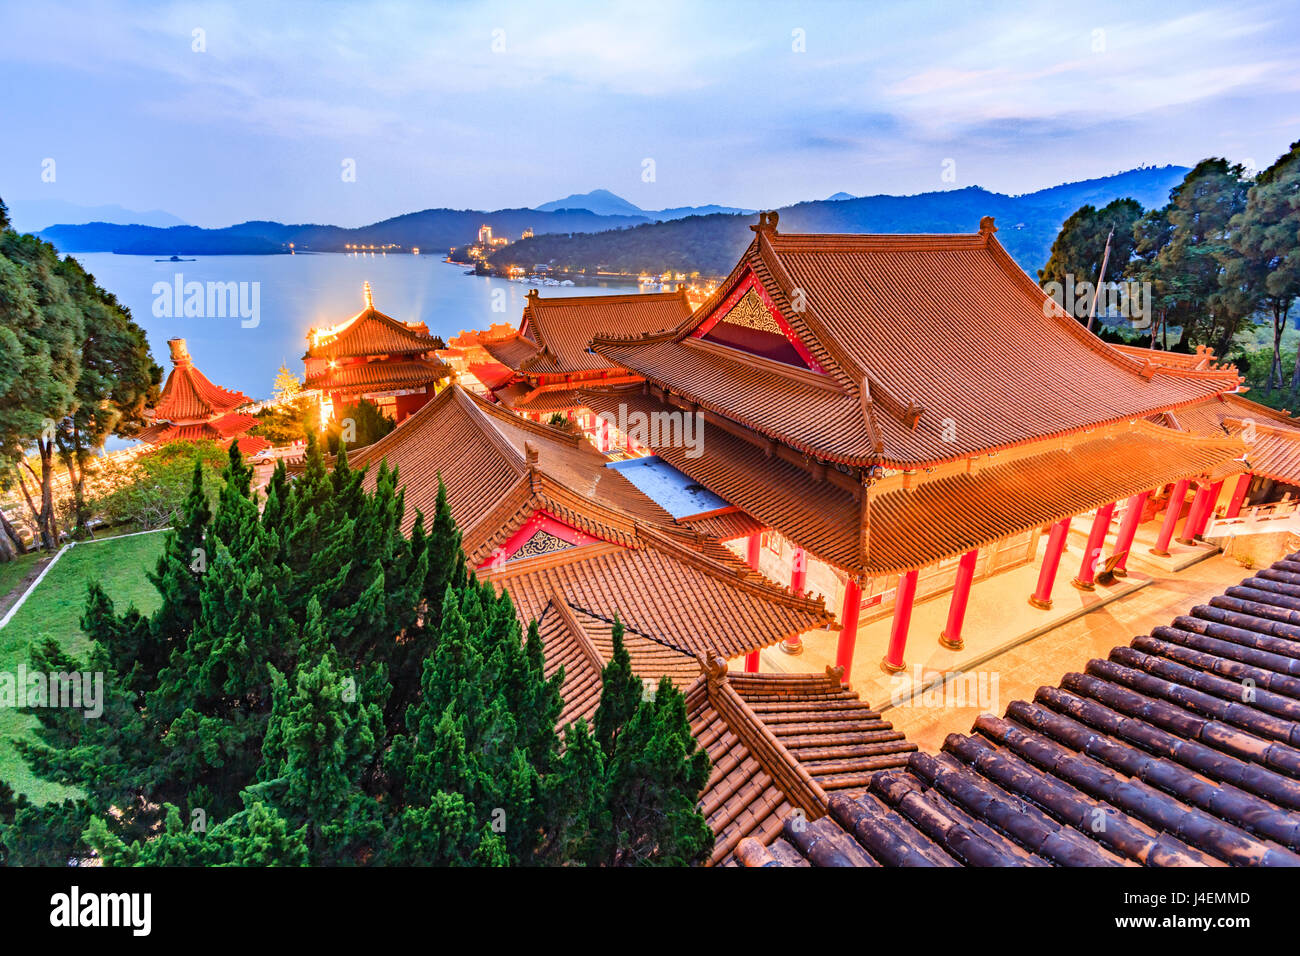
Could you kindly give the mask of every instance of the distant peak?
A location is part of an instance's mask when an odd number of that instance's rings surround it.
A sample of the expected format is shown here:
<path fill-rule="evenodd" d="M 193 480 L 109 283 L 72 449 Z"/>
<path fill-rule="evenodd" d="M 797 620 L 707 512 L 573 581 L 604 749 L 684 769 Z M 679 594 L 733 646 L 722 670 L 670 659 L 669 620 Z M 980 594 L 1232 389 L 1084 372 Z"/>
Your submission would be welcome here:
<path fill-rule="evenodd" d="M 537 211 L 548 212 L 564 209 L 584 209 L 594 214 L 607 215 L 643 216 L 644 212 L 641 208 L 606 189 L 596 189 L 586 193 L 570 195 L 535 207 Z"/>

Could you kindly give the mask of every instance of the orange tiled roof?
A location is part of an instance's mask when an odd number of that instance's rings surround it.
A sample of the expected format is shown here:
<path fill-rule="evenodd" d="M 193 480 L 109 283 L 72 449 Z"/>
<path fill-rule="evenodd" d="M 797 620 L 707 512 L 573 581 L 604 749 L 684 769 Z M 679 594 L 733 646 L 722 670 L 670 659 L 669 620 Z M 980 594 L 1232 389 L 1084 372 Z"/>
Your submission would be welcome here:
<path fill-rule="evenodd" d="M 249 398 L 243 393 L 226 389 L 214 384 L 194 366 L 183 339 L 174 339 L 169 342 L 172 348 L 173 370 L 169 375 L 159 400 L 152 413 L 155 420 L 179 423 L 206 421 L 249 403 Z"/>
<path fill-rule="evenodd" d="M 688 715 L 696 741 L 710 756 L 712 770 L 699 804 L 716 836 L 710 865 L 729 865 L 739 841 L 750 838 L 765 846 L 775 840 L 796 810 L 809 822 L 825 815 L 831 794 L 862 791 L 876 771 L 904 766 L 915 747 L 855 694 L 841 685 L 842 670 L 829 667 L 824 675 L 728 673 L 724 660 L 701 654 L 705 671 L 687 691 Z"/>
<path fill-rule="evenodd" d="M 978 464 L 946 465 L 947 474 L 897 474 L 852 490 L 843 484 L 814 478 L 807 470 L 728 430 L 706 415 L 700 456 L 683 447 L 664 446 L 654 449 L 661 457 L 764 525 L 776 529 L 817 558 L 851 573 L 887 574 L 922 566 L 1163 483 L 1201 474 L 1217 478 L 1244 469 L 1238 461 L 1247 447 L 1234 436 L 1183 436 L 1147 421 L 1112 426 L 1093 435 L 1068 436 L 978 459 Z M 613 412 L 619 404 L 650 413 L 667 408 L 635 390 L 581 392 L 584 403 L 598 411 Z"/>
<path fill-rule="evenodd" d="M 1210 370 L 1221 371 L 1235 375 L 1239 374 L 1235 365 L 1231 363 L 1219 363 L 1213 349 L 1205 345 L 1198 345 L 1194 353 L 1185 353 L 1120 344 L 1112 344 L 1112 348 L 1141 362 L 1150 362 L 1157 366 L 1198 370 Z"/>
<path fill-rule="evenodd" d="M 600 702 L 601 672 L 613 654 L 612 623 L 575 607 L 559 595 L 555 595 L 537 619 L 545 653 L 545 672 L 549 680 L 563 665 L 564 677 L 561 692 L 564 705 L 556 726 L 562 728 L 581 717 L 591 723 Z M 668 676 L 678 687 L 686 687 L 699 673 L 695 657 L 625 627 L 624 638 L 635 676 L 655 684 L 663 676 Z"/>
<path fill-rule="evenodd" d="M 195 368 L 184 339 L 175 338 L 168 341 L 174 366 L 169 375 L 158 404 L 147 412 L 153 423 L 136 436 L 146 443 L 160 445 L 176 441 L 196 441 L 211 440 L 227 446 L 235 438 L 243 455 L 251 456 L 271 446 L 265 438 L 245 435 L 247 431 L 258 424 L 258 418 L 233 410 L 250 401 L 243 393 L 228 390 L 214 384 Z"/>
<path fill-rule="evenodd" d="M 160 446 L 176 441 L 213 441 L 227 448 L 231 440 L 231 434 L 226 434 L 206 423 L 201 423 L 186 425 L 173 425 L 169 423 L 161 423 L 145 429 L 137 437 L 146 443 Z M 242 454 L 246 457 L 253 456 L 270 447 L 271 443 L 262 437 L 246 435 L 241 431 L 235 439 Z M 254 417 L 253 424 L 258 423 Z"/>
<path fill-rule="evenodd" d="M 1143 489 L 1198 475 L 1219 478 L 1246 470 L 1244 464 L 1233 459 L 1245 453 L 1246 445 L 1231 436 L 1175 436 L 1142 419 L 1127 428 L 1093 437 L 1081 436 L 1058 443 L 1054 449 L 1005 461 L 993 457 L 977 472 L 962 472 L 904 488 L 900 477 L 879 483 L 869 494 L 867 524 L 869 536 L 867 568 L 872 574 L 894 573 L 925 566 L 985 544 L 1086 511 Z"/>
<path fill-rule="evenodd" d="M 1237 394 L 1227 394 L 1179 411 L 1160 416 L 1156 419 L 1163 425 L 1201 435 L 1231 435 L 1245 441 L 1248 471 L 1287 484 L 1300 485 L 1300 422 L 1289 415 L 1251 401 Z"/>
<path fill-rule="evenodd" d="M 305 358 L 337 359 L 378 355 L 422 353 L 435 350 L 440 345 L 429 334 L 424 323 L 403 323 L 369 306 L 345 323 L 310 341 Z"/>
<path fill-rule="evenodd" d="M 865 790 L 830 796 L 827 813 L 811 822 L 787 815 L 778 838 L 768 843 L 761 832 L 739 844 L 734 857 L 746 865 L 1186 866 L 1191 865 L 1300 866 L 1300 627 L 1292 623 L 1300 570 L 1300 553 L 1275 564 L 1183 616 L 1065 677 L 1059 687 L 1040 687 L 1032 702 L 1013 701 L 1003 717 L 979 716 L 970 735 L 949 734 L 939 754 L 912 753 L 904 768 L 876 773 Z M 1247 681 L 1255 692 L 1242 695 Z"/>
<path fill-rule="evenodd" d="M 822 602 L 797 597 L 747 568 L 722 546 L 681 525 L 615 470 L 604 467 L 606 460 L 579 436 L 522 419 L 453 385 L 446 389 L 381 440 L 348 456 L 351 465 L 370 468 L 383 461 L 399 470 L 408 508 L 404 529 L 412 527 L 415 509 L 432 514 L 440 474 L 447 487 L 449 505 L 463 533 L 463 545 L 471 566 L 484 565 L 533 517 L 544 514 L 598 540 L 483 568 L 483 575 L 509 590 L 523 620 L 541 617 L 558 594 L 574 610 L 610 622 L 618 612 L 630 631 L 692 656 L 705 642 L 731 655 L 743 654 L 831 620 Z"/>
<path fill-rule="evenodd" d="M 408 361 L 373 361 L 325 368 L 321 373 L 307 378 L 304 387 L 332 392 L 368 392 L 417 388 L 430 385 L 450 375 L 450 369 L 439 360 L 413 359 Z"/>
<path fill-rule="evenodd" d="M 512 371 L 518 371 L 526 360 L 537 355 L 541 349 L 537 343 L 513 330 L 509 334 L 498 338 L 481 338 L 482 345 L 495 360 Z"/>
<path fill-rule="evenodd" d="M 683 291 L 667 293 L 638 293 L 592 296 L 573 296 L 545 299 L 535 290 L 529 293 L 524 315 L 524 328 L 537 347 L 536 354 L 523 358 L 518 366 L 521 370 L 536 374 L 556 374 L 609 369 L 612 364 L 590 349 L 590 342 L 598 334 L 629 335 L 677 328 L 692 312 Z"/>
<path fill-rule="evenodd" d="M 615 363 L 758 432 L 827 461 L 904 467 L 942 462 L 1189 404 L 1237 385 L 1236 375 L 1222 371 L 1163 367 L 1141 362 L 1104 343 L 1058 309 L 997 243 L 990 219 L 976 235 L 780 235 L 773 214 L 766 214 L 757 235 L 725 284 L 690 318 L 669 335 L 597 337 L 592 348 Z M 822 372 L 792 366 L 691 336 L 691 332 L 752 276 Z"/>

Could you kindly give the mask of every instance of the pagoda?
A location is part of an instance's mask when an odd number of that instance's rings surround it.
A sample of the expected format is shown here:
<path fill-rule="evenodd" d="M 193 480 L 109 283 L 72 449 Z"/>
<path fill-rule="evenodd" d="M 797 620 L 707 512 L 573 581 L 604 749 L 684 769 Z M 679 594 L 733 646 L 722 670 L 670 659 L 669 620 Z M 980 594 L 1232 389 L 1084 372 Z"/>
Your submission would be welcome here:
<path fill-rule="evenodd" d="M 139 434 L 139 438 L 146 443 L 159 446 L 175 441 L 195 441 L 212 440 L 227 447 L 234 440 L 243 456 L 252 456 L 271 446 L 264 438 L 245 434 L 259 422 L 256 417 L 236 411 L 251 401 L 245 394 L 217 386 L 195 367 L 183 338 L 168 339 L 173 366 L 157 404 L 148 414 L 153 423 Z"/>
<path fill-rule="evenodd" d="M 311 330 L 308 334 L 308 349 L 304 356 L 306 387 L 321 392 L 322 421 L 332 417 L 336 405 L 367 399 L 377 405 L 382 412 L 399 423 L 426 403 L 452 372 L 435 354 L 444 345 L 440 339 L 430 336 L 426 324 L 401 322 L 375 309 L 370 283 L 364 283 L 364 308 L 360 313 L 332 328 Z"/>
<path fill-rule="evenodd" d="M 1085 329 L 1039 289 L 996 240 L 993 217 L 984 217 L 977 233 L 952 235 L 781 235 L 776 213 L 762 213 L 749 246 L 716 293 L 671 331 L 597 334 L 589 344 L 594 352 L 645 381 L 641 386 L 584 387 L 579 399 L 602 416 L 700 414 L 706 426 L 701 455 L 670 443 L 653 449 L 661 458 L 764 526 L 748 548 L 767 540 L 788 564 L 792 590 L 803 591 L 809 582 L 842 601 L 836 661 L 850 677 L 860 619 L 894 616 L 883 669 L 902 671 L 913 603 L 950 591 L 949 627 L 935 637 L 948 650 L 959 651 L 971 581 L 1035 561 L 1042 532 L 1049 532 L 1031 605 L 1047 609 L 1072 519 L 1086 522 L 1088 541 L 1074 586 L 1092 591 L 1100 564 L 1111 559 L 1121 575 L 1139 522 L 1166 501 L 1170 532 L 1182 513 L 1182 494 L 1196 488 L 1181 540 L 1199 535 L 1226 478 L 1250 469 L 1239 436 L 1178 431 L 1157 420 L 1239 388 L 1236 371 L 1203 364 L 1165 365 L 1116 350 Z M 1105 547 L 1113 518 L 1120 524 L 1112 549 Z M 1156 553 L 1170 540 L 1161 532 Z"/>

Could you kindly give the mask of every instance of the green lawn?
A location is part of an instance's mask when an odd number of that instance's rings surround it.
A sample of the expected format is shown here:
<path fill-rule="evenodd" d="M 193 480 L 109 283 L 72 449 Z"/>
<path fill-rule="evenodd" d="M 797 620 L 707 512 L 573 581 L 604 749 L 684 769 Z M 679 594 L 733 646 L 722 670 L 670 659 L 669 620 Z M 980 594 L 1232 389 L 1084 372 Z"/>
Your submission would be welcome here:
<path fill-rule="evenodd" d="M 0 671 L 13 672 L 28 659 L 28 649 L 32 641 L 50 635 L 75 654 L 84 656 L 88 643 L 79 626 L 89 581 L 99 580 L 120 612 L 133 602 L 142 612 L 151 612 L 158 603 L 157 593 L 144 575 L 154 567 L 166 536 L 165 532 L 79 543 L 63 555 L 5 628 L 0 629 Z M 33 778 L 10 742 L 12 737 L 25 735 L 37 722 L 13 709 L 0 708 L 0 779 L 37 802 L 63 798 L 72 791 Z"/>
<path fill-rule="evenodd" d="M 25 576 L 43 555 L 38 552 L 32 552 L 0 564 L 0 601 L 16 588 Z"/>

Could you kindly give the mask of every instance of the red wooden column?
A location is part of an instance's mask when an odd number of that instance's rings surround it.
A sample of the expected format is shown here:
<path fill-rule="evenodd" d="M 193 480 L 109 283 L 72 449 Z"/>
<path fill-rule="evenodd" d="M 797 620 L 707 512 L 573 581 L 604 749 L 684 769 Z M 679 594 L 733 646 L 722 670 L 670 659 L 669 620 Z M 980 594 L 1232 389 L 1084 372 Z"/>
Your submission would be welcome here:
<path fill-rule="evenodd" d="M 1168 549 L 1178 520 L 1189 483 L 1188 479 L 1182 479 L 1175 484 L 1168 499 L 1166 506 L 1165 516 L 1154 547 L 1149 549 L 1151 554 L 1161 557 L 1169 557 L 1170 553 Z"/>
<path fill-rule="evenodd" d="M 1245 473 L 1239 476 L 1225 515 L 1226 518 L 1235 518 L 1239 516 L 1253 477 L 1251 473 Z"/>
<path fill-rule="evenodd" d="M 1207 528 L 1209 520 L 1213 517 L 1216 506 L 1222 490 L 1223 480 L 1221 479 L 1212 485 L 1208 493 L 1205 505 L 1195 528 L 1195 537 L 1201 537 Z"/>
<path fill-rule="evenodd" d="M 1079 573 L 1071 583 L 1078 589 L 1088 591 L 1095 590 L 1094 579 L 1115 506 L 1115 502 L 1099 507 L 1095 516 L 1083 557 Z"/>
<path fill-rule="evenodd" d="M 801 547 L 795 546 L 792 558 L 791 591 L 797 596 L 803 596 L 805 588 L 807 559 L 806 551 Z M 800 636 L 795 633 L 778 645 L 783 652 L 794 655 L 802 653 L 803 647 Z"/>
<path fill-rule="evenodd" d="M 850 677 L 855 648 L 860 610 L 861 596 L 860 584 L 857 578 L 851 576 L 846 583 L 840 615 L 841 627 L 837 648 L 836 664 L 843 668 L 842 682 L 848 685 Z"/>
<path fill-rule="evenodd" d="M 1193 545 L 1197 528 L 1204 510 L 1208 507 L 1209 487 L 1208 483 L 1198 483 L 1197 490 L 1183 525 L 1182 536 L 1176 539 L 1181 545 Z"/>
<path fill-rule="evenodd" d="M 978 556 L 978 548 L 963 554 L 959 562 L 954 582 L 947 623 L 939 638 L 939 642 L 942 646 L 951 650 L 960 650 L 964 648 L 962 630 L 972 582 Z"/>
<path fill-rule="evenodd" d="M 752 570 L 759 571 L 761 549 L 761 532 L 749 535 L 747 539 L 747 563 Z M 760 652 L 756 650 L 746 655 L 744 669 L 746 673 L 756 673 L 758 669 Z"/>
<path fill-rule="evenodd" d="M 1126 565 L 1145 504 L 1151 492 L 1145 491 L 1128 499 L 1124 516 L 1121 522 L 1113 554 L 1122 555 L 1113 570 L 1116 576 L 1123 577 L 1127 575 Z"/>
<path fill-rule="evenodd" d="M 881 668 L 888 673 L 897 673 L 905 669 L 904 654 L 913 607 L 919 571 L 914 569 L 900 575 L 896 593 L 896 600 L 890 640 L 887 653 L 881 663 Z"/>
<path fill-rule="evenodd" d="M 1053 524 L 1046 544 L 1036 590 L 1029 598 L 1029 604 L 1044 611 L 1052 607 L 1052 589 L 1072 519 L 1067 517 Z"/>

